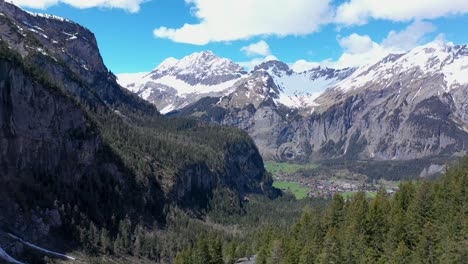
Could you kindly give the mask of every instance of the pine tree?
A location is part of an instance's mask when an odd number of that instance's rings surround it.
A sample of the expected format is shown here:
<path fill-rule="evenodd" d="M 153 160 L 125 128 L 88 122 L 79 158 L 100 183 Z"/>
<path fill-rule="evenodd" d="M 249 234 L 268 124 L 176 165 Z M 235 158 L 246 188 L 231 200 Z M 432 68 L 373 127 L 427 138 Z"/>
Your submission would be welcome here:
<path fill-rule="evenodd" d="M 228 248 L 227 253 L 226 259 L 228 264 L 232 264 L 236 262 L 237 261 L 236 254 L 237 243 L 236 240 L 232 240 Z"/>
<path fill-rule="evenodd" d="M 270 255 L 268 263 L 271 264 L 279 264 L 283 256 L 281 241 L 277 240 L 273 240 L 271 244 Z"/>
<path fill-rule="evenodd" d="M 408 248 L 404 242 L 405 241 L 400 241 L 396 249 L 393 253 L 388 262 L 388 263 L 395 264 L 406 263 L 410 263 L 411 259 L 411 252 Z"/>
<path fill-rule="evenodd" d="M 368 209 L 368 203 L 364 193 L 360 192 L 354 196 L 349 204 L 346 208 L 345 225 L 342 232 L 340 234 L 343 239 L 342 240 L 343 254 L 346 259 L 351 262 L 358 263 L 362 262 L 361 259 L 363 257 L 366 250 L 366 246 L 367 221 L 366 217 Z"/>
<path fill-rule="evenodd" d="M 102 228 L 100 232 L 101 250 L 105 253 L 111 253 L 112 248 L 112 244 L 110 236 L 108 231 L 104 228 Z"/>
<path fill-rule="evenodd" d="M 337 231 L 335 228 L 330 228 L 327 233 L 325 237 L 323 246 L 321 254 L 320 254 L 318 259 L 318 263 L 342 263 L 341 249 L 340 242 L 338 238 Z"/>
<path fill-rule="evenodd" d="M 212 245 L 211 256 L 211 263 L 214 264 L 224 264 L 223 255 L 223 251 L 221 239 L 218 236 L 214 241 Z"/>
<path fill-rule="evenodd" d="M 180 252 L 179 252 L 176 257 L 173 263 L 176 264 L 192 264 L 193 262 L 191 257 L 192 255 L 192 251 L 190 250 L 185 250 Z"/>
<path fill-rule="evenodd" d="M 317 255 L 317 251 L 316 246 L 314 243 L 310 243 L 310 241 L 303 249 L 300 257 L 299 264 L 313 264 L 315 260 L 315 256 Z"/>
<path fill-rule="evenodd" d="M 196 245 L 195 250 L 193 257 L 193 263 L 196 264 L 207 264 L 212 262 L 211 256 L 210 253 L 210 249 L 206 237 L 201 237 L 203 238 L 199 239 Z"/>
<path fill-rule="evenodd" d="M 423 227 L 422 231 L 418 240 L 414 254 L 414 258 L 415 262 L 420 263 L 439 263 L 438 258 L 442 253 L 439 247 L 439 231 L 431 222 L 427 222 Z"/>
<path fill-rule="evenodd" d="M 335 194 L 333 198 L 332 202 L 326 212 L 324 220 L 324 225 L 326 229 L 331 228 L 335 228 L 339 226 L 342 222 L 344 219 L 344 201 L 343 197 L 339 194 Z"/>
<path fill-rule="evenodd" d="M 385 189 L 381 188 L 374 199 L 370 203 L 368 212 L 366 218 L 367 231 L 366 236 L 368 246 L 371 250 L 366 250 L 366 256 L 369 260 L 371 262 L 377 261 L 377 259 L 384 255 L 385 249 L 385 241 L 388 231 L 388 227 L 389 225 L 387 220 L 388 214 L 390 210 L 390 205 L 387 197 Z"/>

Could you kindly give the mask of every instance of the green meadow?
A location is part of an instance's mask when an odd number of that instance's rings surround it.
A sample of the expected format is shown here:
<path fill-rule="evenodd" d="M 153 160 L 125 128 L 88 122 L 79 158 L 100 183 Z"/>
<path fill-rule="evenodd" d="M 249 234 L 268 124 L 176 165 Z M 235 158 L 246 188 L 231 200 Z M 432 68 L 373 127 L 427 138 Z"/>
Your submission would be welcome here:
<path fill-rule="evenodd" d="M 296 199 L 303 199 L 307 197 L 307 194 L 310 190 L 310 188 L 302 186 L 298 183 L 294 182 L 282 181 L 278 181 L 273 183 L 274 188 L 282 189 L 281 190 L 290 192 L 295 195 Z"/>

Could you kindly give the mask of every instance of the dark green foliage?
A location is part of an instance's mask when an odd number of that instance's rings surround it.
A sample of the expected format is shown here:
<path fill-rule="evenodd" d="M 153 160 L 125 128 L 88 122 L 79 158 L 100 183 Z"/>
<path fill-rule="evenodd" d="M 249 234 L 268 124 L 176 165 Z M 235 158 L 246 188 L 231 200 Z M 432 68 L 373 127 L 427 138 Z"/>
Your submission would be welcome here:
<path fill-rule="evenodd" d="M 96 158 L 88 168 L 77 168 L 82 175 L 76 180 L 65 181 L 73 177 L 45 174 L 39 171 L 21 174 L 5 187 L 0 196 L 15 200 L 26 212 L 33 205 L 39 208 L 51 208 L 54 201 L 62 221 L 62 228 L 54 231 L 53 237 L 59 237 L 58 241 L 68 241 L 62 245 L 48 245 L 52 248 L 79 249 L 90 255 L 110 254 L 116 257 L 134 256 L 158 262 L 171 262 L 178 251 L 198 245 L 198 261 L 203 264 L 206 259 L 204 255 L 207 248 L 213 263 L 220 263 L 226 241 L 231 241 L 231 234 L 225 236 L 194 216 L 202 218 L 208 210 L 214 189 L 218 186 L 220 191 L 214 193 L 217 198 L 211 205 L 221 218 L 229 214 L 242 215 L 242 194 L 266 191 L 271 187 L 271 176 L 264 171 L 263 162 L 253 142 L 247 133 L 233 128 L 210 126 L 196 120 L 167 118 L 157 114 L 154 107 L 133 109 L 131 104 L 126 104 L 125 100 L 140 102 L 131 96 L 110 102 L 87 101 L 87 97 L 82 98 L 65 90 L 63 85 L 54 79 L 37 64 L 42 62 L 49 66 L 56 63 L 57 70 L 62 70 L 67 81 L 92 92 L 100 87 L 85 82 L 62 62 L 34 55 L 23 58 L 4 42 L 0 40 L 0 59 L 7 72 L 11 69 L 16 70 L 35 85 L 38 90 L 50 92 L 52 100 L 73 104 L 85 114 L 86 130 L 70 130 L 62 136 L 71 142 L 95 139 Z M 122 89 L 116 84 L 109 83 L 107 73 L 94 79 L 106 89 Z M 244 243 L 235 248 L 236 256 L 253 250 Z M 199 241 L 202 233 L 210 233 L 210 241 L 205 244 Z M 186 210 L 181 212 L 177 207 Z"/>
<path fill-rule="evenodd" d="M 303 171 L 302 175 L 310 176 L 331 174 L 336 170 L 348 170 L 351 172 L 366 175 L 369 182 L 380 179 L 383 179 L 392 181 L 409 180 L 414 179 L 415 176 L 419 176 L 423 170 L 433 164 L 441 164 L 452 163 L 453 157 L 447 156 L 441 156 L 437 157 L 432 157 L 423 159 L 407 160 L 378 161 L 376 160 L 348 160 L 340 159 L 316 161 L 318 168 Z"/>
<path fill-rule="evenodd" d="M 211 263 L 218 263 L 222 256 L 223 263 L 234 264 L 238 259 L 252 256 L 258 252 L 257 263 L 262 263 L 262 255 L 265 256 L 265 263 L 273 263 L 281 258 L 285 238 L 277 236 L 286 233 L 291 222 L 298 219 L 306 206 L 313 205 L 320 211 L 327 204 L 327 200 L 318 200 L 305 199 L 297 202 L 293 196 L 286 196 L 271 200 L 261 196 L 249 196 L 248 201 L 238 213 L 234 210 L 232 215 L 227 215 L 224 206 L 211 206 L 210 218 L 204 231 L 199 229 L 198 225 L 188 218 L 184 221 L 179 221 L 184 217 L 178 216 L 178 229 L 174 230 L 182 240 L 189 240 L 196 237 L 198 240 L 185 242 L 183 243 L 185 250 L 180 251 L 176 259 L 176 263 L 194 263 L 195 259 L 200 259 L 200 248 L 205 242 L 198 242 L 205 239 L 209 249 Z M 232 200 L 225 190 L 217 190 L 216 204 L 226 205 Z M 302 240 L 305 235 L 320 235 L 322 230 L 313 230 L 307 234 L 297 234 L 297 239 Z M 318 219 L 311 210 L 310 216 L 313 222 Z M 302 252 L 298 252 L 296 260 L 300 258 Z M 212 223 L 213 219 L 217 223 Z M 239 208 L 235 206 L 230 208 Z M 205 259 L 209 256 L 205 255 Z"/>
<path fill-rule="evenodd" d="M 167 114 L 167 116 L 189 117 L 193 117 L 194 114 L 200 114 L 199 119 L 209 122 L 220 122 L 224 118 L 227 113 L 227 110 L 221 107 L 216 105 L 219 102 L 220 98 L 216 97 L 204 97 L 195 103 L 184 108 Z"/>
<path fill-rule="evenodd" d="M 341 196 L 335 196 L 331 204 L 323 213 L 317 212 L 313 214 L 309 211 L 304 213 L 300 220 L 296 222 L 288 233 L 274 235 L 262 241 L 257 252 L 261 263 L 452 263 L 464 263 L 468 256 L 468 230 L 466 224 L 468 220 L 468 157 L 447 171 L 445 175 L 437 182 L 402 183 L 399 191 L 392 197 L 388 197 L 382 189 L 370 203 L 363 193 L 357 195 L 350 201 L 344 202 Z"/>

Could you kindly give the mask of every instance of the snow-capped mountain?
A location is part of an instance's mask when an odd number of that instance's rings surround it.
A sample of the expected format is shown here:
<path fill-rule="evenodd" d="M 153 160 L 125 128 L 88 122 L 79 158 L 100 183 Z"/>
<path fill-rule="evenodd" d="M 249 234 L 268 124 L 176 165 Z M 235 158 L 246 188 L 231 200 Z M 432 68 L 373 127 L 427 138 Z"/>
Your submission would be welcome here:
<path fill-rule="evenodd" d="M 458 110 L 454 113 L 464 120 L 465 124 L 468 123 L 468 99 L 467 95 L 468 79 L 468 45 L 457 45 L 441 41 L 435 41 L 416 48 L 405 54 L 391 54 L 375 64 L 364 66 L 356 70 L 352 75 L 338 83 L 317 99 L 317 103 L 324 109 L 334 104 L 339 100 L 344 100 L 351 95 L 365 92 L 369 93 L 378 92 L 393 95 L 393 105 L 397 106 L 403 102 L 407 102 L 414 105 L 432 97 L 440 98 L 446 95 L 451 97 L 454 105 Z M 381 103 L 377 100 L 376 104 Z"/>
<path fill-rule="evenodd" d="M 119 82 L 124 87 L 156 105 L 164 114 L 174 110 L 180 109 L 194 103 L 204 97 L 210 96 L 214 97 L 227 96 L 233 93 L 240 97 L 255 98 L 257 102 L 264 92 L 256 93 L 253 83 L 261 84 L 263 79 L 264 85 L 275 86 L 279 90 L 270 96 L 278 104 L 297 109 L 312 109 L 317 105 L 314 101 L 321 93 L 353 73 L 355 69 L 338 70 L 318 67 L 301 73 L 294 72 L 287 64 L 279 61 L 270 61 L 260 64 L 250 73 L 245 72 L 242 67 L 227 59 L 218 57 L 210 51 L 204 51 L 190 55 L 180 60 L 169 58 L 164 61 L 155 69 L 149 73 L 124 74 L 118 75 Z M 264 82 L 267 77 L 272 78 L 273 82 Z M 250 103 L 250 100 L 239 100 L 246 104 Z M 246 86 L 252 88 L 246 90 Z M 243 91 L 238 91 L 239 87 Z"/>
<path fill-rule="evenodd" d="M 443 75 L 444 82 L 442 86 L 438 88 L 443 90 L 438 92 L 446 92 L 461 85 L 468 84 L 468 74 L 466 74 L 468 70 L 468 49 L 466 45 L 456 45 L 442 41 L 435 41 L 428 44 L 416 48 L 406 54 L 394 55 L 390 55 L 378 63 L 369 67 L 362 67 L 351 77 L 336 87 L 344 91 L 360 88 L 371 82 L 379 82 L 384 87 L 390 85 L 395 76 L 405 74 L 409 71 L 419 70 L 420 74 L 414 74 L 415 78 L 411 80 L 416 81 L 422 79 L 430 75 Z"/>
<path fill-rule="evenodd" d="M 218 57 L 210 51 L 203 52 L 195 53 L 178 60 L 174 58 L 169 58 L 164 61 L 150 73 L 142 74 L 128 74 L 118 75 L 118 79 L 121 85 L 145 99 L 153 103 L 159 108 L 162 113 L 166 113 L 183 107 L 195 102 L 200 99 L 207 96 L 219 96 L 227 94 L 230 88 L 240 79 L 247 74 L 242 67 L 227 59 Z"/>
<path fill-rule="evenodd" d="M 374 64 L 352 69 L 337 70 L 316 68 L 302 73 L 293 72 L 286 64 L 275 61 L 262 64 L 249 73 L 249 77 L 239 80 L 232 92 L 217 99 L 200 101 L 177 112 L 173 115 L 195 116 L 210 122 L 239 127 L 247 131 L 255 140 L 265 159 L 307 161 L 311 159 L 335 158 L 388 160 L 393 159 L 412 159 L 468 152 L 468 49 L 466 45 L 456 45 L 437 41 L 416 48 L 405 54 L 391 54 Z"/>
<path fill-rule="evenodd" d="M 323 93 L 328 88 L 332 87 L 342 80 L 346 79 L 348 77 L 354 72 L 355 68 L 350 68 L 339 70 L 318 67 L 310 70 L 298 73 L 293 71 L 287 64 L 279 61 L 268 61 L 255 67 L 254 72 L 263 71 L 267 72 L 273 79 L 280 91 L 279 97 L 276 101 L 280 104 L 293 108 L 300 109 L 313 109 L 313 107 L 317 106 L 315 99 Z"/>

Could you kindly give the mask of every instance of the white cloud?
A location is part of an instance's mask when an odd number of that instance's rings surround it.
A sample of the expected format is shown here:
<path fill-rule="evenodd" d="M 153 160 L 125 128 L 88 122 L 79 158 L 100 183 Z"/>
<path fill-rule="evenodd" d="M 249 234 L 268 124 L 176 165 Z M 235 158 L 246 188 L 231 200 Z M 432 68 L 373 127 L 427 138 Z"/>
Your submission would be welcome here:
<path fill-rule="evenodd" d="M 410 25 L 405 29 L 400 32 L 393 31 L 389 32 L 388 36 L 382 41 L 382 46 L 389 48 L 399 49 L 405 51 L 409 50 L 418 45 L 423 41 L 425 36 L 429 33 L 435 32 L 436 28 L 432 23 L 421 21 L 416 21 Z"/>
<path fill-rule="evenodd" d="M 279 60 L 278 59 L 276 56 L 272 55 L 268 55 L 268 56 L 261 58 L 255 58 L 249 61 L 239 62 L 236 63 L 250 71 L 251 70 L 252 70 L 257 66 L 264 62 L 275 60 Z"/>
<path fill-rule="evenodd" d="M 338 42 L 345 52 L 336 60 L 329 59 L 318 63 L 323 67 L 339 68 L 354 67 L 377 62 L 389 54 L 394 53 L 403 53 L 408 51 L 419 45 L 423 44 L 427 42 L 426 35 L 435 31 L 435 26 L 431 23 L 419 21 L 415 21 L 400 32 L 394 31 L 390 31 L 385 39 L 380 44 L 374 41 L 368 35 L 361 35 L 354 33 L 345 37 L 338 37 Z M 438 35 L 436 39 L 443 38 L 443 35 Z M 315 62 L 308 62 L 312 64 Z"/>
<path fill-rule="evenodd" d="M 255 56 L 259 55 L 262 56 L 266 56 L 271 55 L 271 51 L 269 45 L 263 40 L 260 41 L 256 43 L 253 43 L 247 46 L 241 48 L 241 51 L 245 52 L 247 56 Z"/>
<path fill-rule="evenodd" d="M 9 0 L 13 3 L 20 6 L 25 7 L 40 9 L 45 9 L 51 6 L 61 3 L 67 4 L 74 7 L 83 9 L 88 8 L 96 7 L 113 8 L 117 8 L 126 10 L 130 12 L 139 12 L 141 4 L 148 0 Z"/>
<path fill-rule="evenodd" d="M 358 53 L 351 53 L 345 52 L 341 55 L 337 61 L 329 60 L 322 61 L 320 64 L 323 66 L 335 68 L 341 69 L 339 68 L 355 67 L 371 63 L 375 63 L 392 52 L 392 50 L 384 48 L 377 43 L 373 42 L 372 48 L 366 52 Z"/>
<path fill-rule="evenodd" d="M 263 35 L 273 35 L 277 36 L 296 35 L 306 35 L 318 31 L 321 25 L 326 24 L 332 21 L 332 10 L 330 4 L 331 0 L 275 0 L 273 4 L 271 0 L 246 0 L 242 1 L 224 0 L 184 0 L 189 4 L 193 5 L 193 14 L 201 21 L 196 24 L 186 24 L 179 28 L 174 28 L 160 27 L 154 30 L 154 35 L 159 38 L 166 38 L 177 42 L 203 45 L 212 42 L 232 41 L 242 39 L 247 39 L 254 36 Z"/>
<path fill-rule="evenodd" d="M 311 62 L 304 60 L 299 60 L 295 62 L 291 64 L 290 63 L 290 67 L 293 71 L 298 72 L 303 72 L 320 66 L 320 63 L 316 62 Z"/>
<path fill-rule="evenodd" d="M 361 35 L 354 33 L 350 35 L 345 37 L 338 37 L 338 41 L 340 45 L 344 51 L 338 60 L 334 61 L 330 59 L 321 62 L 320 64 L 327 67 L 338 68 L 354 67 L 370 63 L 378 60 L 387 55 L 389 51 L 385 49 L 375 42 L 367 35 Z"/>
<path fill-rule="evenodd" d="M 390 1 L 376 0 L 351 0 L 337 7 L 335 22 L 346 25 L 361 24 L 367 23 L 370 18 L 379 19 L 383 19 L 395 21 L 406 21 L 438 18 L 450 15 L 463 14 L 468 13 L 468 0 L 394 0 Z"/>
<path fill-rule="evenodd" d="M 364 53 L 374 48 L 375 44 L 369 36 L 365 35 L 364 36 L 354 33 L 346 37 L 340 37 L 339 36 L 338 41 L 340 45 L 347 53 L 354 54 Z"/>

